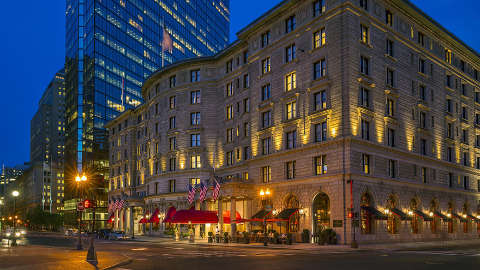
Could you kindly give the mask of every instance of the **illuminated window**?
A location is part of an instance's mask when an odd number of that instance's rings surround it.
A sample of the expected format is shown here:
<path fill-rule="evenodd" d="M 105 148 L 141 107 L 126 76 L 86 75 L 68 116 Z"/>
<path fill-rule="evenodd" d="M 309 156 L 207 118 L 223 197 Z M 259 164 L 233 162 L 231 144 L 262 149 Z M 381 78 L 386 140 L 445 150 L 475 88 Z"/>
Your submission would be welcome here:
<path fill-rule="evenodd" d="M 191 167 L 192 169 L 201 168 L 201 164 L 200 155 L 193 155 L 195 156 L 191 156 Z"/>
<path fill-rule="evenodd" d="M 370 155 L 366 154 L 362 154 L 362 172 L 366 174 L 370 174 Z"/>
<path fill-rule="evenodd" d="M 450 64 L 452 63 L 452 51 L 449 49 L 445 49 L 445 61 Z"/>
<path fill-rule="evenodd" d="M 270 72 L 271 68 L 270 63 L 270 57 L 268 57 L 262 60 L 262 74 L 266 74 L 266 73 Z"/>
<path fill-rule="evenodd" d="M 269 166 L 264 166 L 266 167 L 262 167 L 262 177 L 263 183 L 267 183 L 271 181 L 271 167 Z"/>
<path fill-rule="evenodd" d="M 229 120 L 233 118 L 233 106 L 231 105 L 227 105 L 226 110 L 226 119 Z"/>
<path fill-rule="evenodd" d="M 389 98 L 387 98 L 386 105 L 386 115 L 392 117 L 394 116 L 394 109 L 395 111 L 394 104 L 395 104 L 393 99 Z"/>
<path fill-rule="evenodd" d="M 326 155 L 321 155 L 323 156 L 318 156 L 314 158 L 315 166 L 315 174 L 318 175 L 324 174 L 327 172 Z"/>
<path fill-rule="evenodd" d="M 314 42 L 313 41 L 314 48 L 318 48 L 324 45 L 325 45 L 326 41 L 326 35 L 325 28 L 323 28 L 313 34 L 313 38 Z"/>
<path fill-rule="evenodd" d="M 233 95 L 233 83 L 231 82 L 229 83 L 227 83 L 226 86 L 226 96 L 228 97 Z"/>
<path fill-rule="evenodd" d="M 288 120 L 292 119 L 296 117 L 296 101 L 292 101 L 292 102 L 286 104 L 286 116 L 287 120 Z"/>
<path fill-rule="evenodd" d="M 296 88 L 296 73 L 294 72 L 287 75 L 286 75 L 285 80 L 286 88 L 285 86 L 286 91 L 289 91 Z"/>
<path fill-rule="evenodd" d="M 393 25 L 393 15 L 391 11 L 387 10 L 385 12 L 385 22 L 388 26 L 392 27 Z"/>
<path fill-rule="evenodd" d="M 368 44 L 369 42 L 369 28 L 366 26 L 362 24 L 360 25 L 361 35 L 360 40 L 364 43 Z"/>
<path fill-rule="evenodd" d="M 200 178 L 190 178 L 190 184 L 194 187 L 198 185 L 200 185 L 201 181 Z"/>

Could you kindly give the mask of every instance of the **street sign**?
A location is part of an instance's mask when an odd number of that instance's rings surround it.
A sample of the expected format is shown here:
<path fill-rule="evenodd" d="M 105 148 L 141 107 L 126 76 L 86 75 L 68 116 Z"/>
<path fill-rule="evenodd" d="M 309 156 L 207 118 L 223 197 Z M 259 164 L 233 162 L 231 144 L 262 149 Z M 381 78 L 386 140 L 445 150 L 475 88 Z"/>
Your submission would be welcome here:
<path fill-rule="evenodd" d="M 83 201 L 82 202 L 78 202 L 77 205 L 77 211 L 84 211 L 85 209 Z"/>

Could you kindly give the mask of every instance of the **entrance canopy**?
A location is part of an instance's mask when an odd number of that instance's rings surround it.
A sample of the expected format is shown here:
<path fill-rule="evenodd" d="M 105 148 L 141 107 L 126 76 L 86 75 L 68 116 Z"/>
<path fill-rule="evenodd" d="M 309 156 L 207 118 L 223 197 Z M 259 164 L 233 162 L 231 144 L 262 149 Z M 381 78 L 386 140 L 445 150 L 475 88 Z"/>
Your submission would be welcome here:
<path fill-rule="evenodd" d="M 176 212 L 176 208 L 174 206 L 170 206 L 172 207 L 169 207 L 166 215 L 163 221 L 163 223 L 171 223 L 172 221 L 172 219 Z"/>
<path fill-rule="evenodd" d="M 222 213 L 223 219 L 223 223 L 226 224 L 230 224 L 231 222 L 231 216 L 230 211 L 226 211 Z M 244 223 L 246 220 L 242 218 L 238 211 L 236 211 L 235 216 L 235 223 Z"/>
<path fill-rule="evenodd" d="M 414 214 L 420 217 L 425 221 L 431 221 L 432 219 L 431 217 L 424 213 L 418 210 L 414 210 L 414 212 L 413 210 Z"/>
<path fill-rule="evenodd" d="M 405 220 L 408 219 L 407 215 L 399 209 L 397 208 L 393 208 L 389 210 L 391 211 L 391 212 L 399 217 L 400 217 L 401 220 Z"/>
<path fill-rule="evenodd" d="M 291 216 L 298 212 L 300 210 L 297 208 L 288 208 L 290 209 L 285 209 L 283 210 L 279 213 L 272 219 L 267 219 L 267 221 L 272 222 L 283 222 L 281 221 L 287 222 L 289 221 Z"/>
<path fill-rule="evenodd" d="M 433 215 L 444 220 L 448 220 L 448 218 L 440 212 L 438 211 L 434 211 L 433 213 L 435 214 Z"/>
<path fill-rule="evenodd" d="M 263 222 L 265 218 L 266 219 L 270 219 L 273 218 L 272 213 L 272 211 L 267 211 L 262 209 L 253 216 L 252 217 L 249 221 L 251 221 L 255 222 L 255 221 L 259 222 Z"/>
<path fill-rule="evenodd" d="M 175 213 L 171 220 L 171 223 L 180 224 L 201 224 L 214 223 L 218 223 L 218 217 L 216 212 L 214 211 L 205 211 L 189 209 L 190 210 L 180 210 Z"/>
<path fill-rule="evenodd" d="M 384 220 L 388 218 L 381 212 L 377 209 L 373 207 L 369 206 L 361 206 L 361 209 L 365 211 L 371 215 L 376 219 L 379 220 Z"/>

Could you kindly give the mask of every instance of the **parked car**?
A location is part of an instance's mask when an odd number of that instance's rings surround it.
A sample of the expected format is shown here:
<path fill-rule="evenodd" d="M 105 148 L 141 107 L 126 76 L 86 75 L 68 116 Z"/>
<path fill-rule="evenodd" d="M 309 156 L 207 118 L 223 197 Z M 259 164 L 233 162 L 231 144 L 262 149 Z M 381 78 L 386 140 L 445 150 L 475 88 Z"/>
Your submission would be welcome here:
<path fill-rule="evenodd" d="M 100 239 L 109 239 L 109 236 L 111 232 L 112 234 L 112 230 L 110 229 L 100 229 L 98 232 L 97 237 Z"/>
<path fill-rule="evenodd" d="M 117 240 L 124 239 L 125 237 L 125 232 L 121 231 L 113 231 L 109 233 L 109 235 L 108 239 L 111 240 Z"/>
<path fill-rule="evenodd" d="M 21 230 L 17 229 L 15 231 L 11 228 L 10 228 L 5 231 L 4 236 L 7 238 L 18 238 L 22 237 L 22 235 Z"/>
<path fill-rule="evenodd" d="M 75 234 L 75 230 L 71 229 L 67 229 L 66 231 L 65 229 L 65 236 L 68 236 L 66 237 L 70 236 L 74 236 Z"/>

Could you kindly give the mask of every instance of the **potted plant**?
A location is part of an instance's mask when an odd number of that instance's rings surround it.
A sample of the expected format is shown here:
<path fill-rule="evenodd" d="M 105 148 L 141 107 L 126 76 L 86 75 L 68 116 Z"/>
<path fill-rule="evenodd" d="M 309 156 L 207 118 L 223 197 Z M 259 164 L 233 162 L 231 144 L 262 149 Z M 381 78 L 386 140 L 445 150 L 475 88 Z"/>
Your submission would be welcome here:
<path fill-rule="evenodd" d="M 276 244 L 280 244 L 279 234 L 278 232 L 274 232 L 273 237 L 273 242 Z"/>
<path fill-rule="evenodd" d="M 229 236 L 228 232 L 224 232 L 224 243 L 228 243 L 229 237 Z"/>
<path fill-rule="evenodd" d="M 325 242 L 332 245 L 337 244 L 337 237 L 336 232 L 332 229 L 327 229 L 323 231 L 325 235 Z"/>
<path fill-rule="evenodd" d="M 292 244 L 292 234 L 291 233 L 287 233 L 287 244 L 290 245 Z"/>
<path fill-rule="evenodd" d="M 302 233 L 302 242 L 305 243 L 309 243 L 310 241 L 310 233 L 308 229 L 304 229 Z"/>
<path fill-rule="evenodd" d="M 245 244 L 249 244 L 250 242 L 249 233 L 245 231 L 244 233 L 243 231 L 243 235 Z"/>
<path fill-rule="evenodd" d="M 209 231 L 211 232 L 208 232 L 208 243 L 213 243 L 213 232 Z"/>

